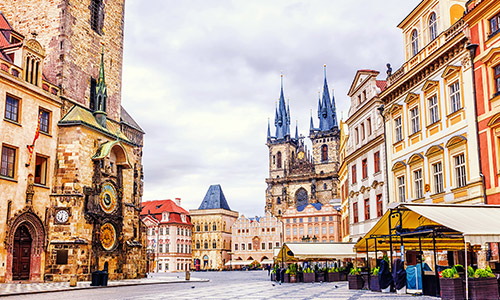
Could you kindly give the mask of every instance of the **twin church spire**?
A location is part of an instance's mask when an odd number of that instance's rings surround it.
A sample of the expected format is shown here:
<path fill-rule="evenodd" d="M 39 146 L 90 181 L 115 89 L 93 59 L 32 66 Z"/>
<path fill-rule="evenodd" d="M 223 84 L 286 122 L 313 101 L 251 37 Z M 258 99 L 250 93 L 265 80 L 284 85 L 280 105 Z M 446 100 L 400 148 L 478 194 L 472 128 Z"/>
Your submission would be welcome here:
<path fill-rule="evenodd" d="M 319 128 L 314 128 L 314 122 L 311 114 L 310 131 L 328 131 L 338 127 L 336 112 L 335 100 L 333 96 L 330 98 L 326 75 L 326 64 L 324 67 L 324 76 L 323 97 L 319 99 L 318 108 Z M 270 124 L 268 121 L 267 138 L 269 140 L 274 140 L 279 141 L 292 139 L 298 140 L 299 137 L 298 132 L 298 123 L 296 126 L 295 138 L 292 138 L 290 132 L 290 115 L 289 102 L 287 105 L 284 100 L 283 83 L 283 75 L 281 75 L 281 89 L 279 101 L 275 113 L 275 136 L 271 136 Z"/>

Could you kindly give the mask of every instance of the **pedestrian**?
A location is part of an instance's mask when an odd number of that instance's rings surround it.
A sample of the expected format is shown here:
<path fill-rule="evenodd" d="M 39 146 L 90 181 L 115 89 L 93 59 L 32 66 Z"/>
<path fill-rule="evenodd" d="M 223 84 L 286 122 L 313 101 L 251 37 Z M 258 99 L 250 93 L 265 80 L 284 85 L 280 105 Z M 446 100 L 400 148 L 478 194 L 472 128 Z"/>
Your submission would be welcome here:
<path fill-rule="evenodd" d="M 270 275 L 271 268 L 269 263 L 266 268 L 267 268 L 268 274 L 269 277 Z"/>

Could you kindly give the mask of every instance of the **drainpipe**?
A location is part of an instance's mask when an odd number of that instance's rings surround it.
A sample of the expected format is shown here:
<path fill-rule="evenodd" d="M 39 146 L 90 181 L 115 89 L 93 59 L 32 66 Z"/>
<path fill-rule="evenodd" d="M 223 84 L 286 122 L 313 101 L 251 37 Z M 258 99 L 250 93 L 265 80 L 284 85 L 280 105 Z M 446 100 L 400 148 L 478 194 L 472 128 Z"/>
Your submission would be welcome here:
<path fill-rule="evenodd" d="M 470 52 L 471 61 L 472 75 L 473 92 L 474 108 L 474 112 L 476 128 L 477 149 L 479 168 L 479 176 L 481 177 L 483 189 L 483 200 L 484 204 L 488 204 L 487 201 L 485 179 L 484 175 L 482 171 L 482 167 L 480 150 L 479 131 L 478 125 L 477 106 L 477 102 L 476 85 L 475 80 L 474 59 L 476 54 L 476 50 L 479 45 L 474 43 L 470 43 L 466 47 Z"/>

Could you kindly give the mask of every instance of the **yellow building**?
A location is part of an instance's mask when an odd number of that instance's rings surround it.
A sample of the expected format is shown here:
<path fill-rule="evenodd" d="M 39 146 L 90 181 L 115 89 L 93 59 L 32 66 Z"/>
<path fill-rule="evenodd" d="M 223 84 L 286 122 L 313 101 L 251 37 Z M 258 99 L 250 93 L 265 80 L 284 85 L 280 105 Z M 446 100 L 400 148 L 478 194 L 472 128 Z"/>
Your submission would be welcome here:
<path fill-rule="evenodd" d="M 483 201 L 481 181 L 479 170 L 472 83 L 471 60 L 469 52 L 466 48 L 468 41 L 462 16 L 465 9 L 466 1 L 438 0 L 423 0 L 398 26 L 402 31 L 405 44 L 405 61 L 400 69 L 388 76 L 388 86 L 379 96 L 385 104 L 384 116 L 385 120 L 390 195 L 389 202 L 479 203 Z"/>
<path fill-rule="evenodd" d="M 341 119 L 340 124 L 340 132 L 339 149 L 340 165 L 338 174 L 339 176 L 340 193 L 341 201 L 341 210 L 340 237 L 342 242 L 346 242 L 350 240 L 349 223 L 349 209 L 348 186 L 348 175 L 349 175 L 345 158 L 346 156 L 346 145 L 349 138 L 349 134 L 347 125 Z"/>
<path fill-rule="evenodd" d="M 232 227 L 239 215 L 237 211 L 231 211 L 224 195 L 220 185 L 211 185 L 208 190 L 199 208 L 190 211 L 191 221 L 194 227 L 192 235 L 192 251 L 193 265 L 194 269 L 209 270 L 221 270 L 225 268 L 225 264 L 230 260 L 232 231 Z"/>
<path fill-rule="evenodd" d="M 0 125 L 1 161 L 0 186 L 2 198 L 0 214 L 0 240 L 5 242 L 0 243 L 0 281 L 22 280 L 41 281 L 45 272 L 47 231 L 44 225 L 50 201 L 51 187 L 54 182 L 54 176 L 58 130 L 57 122 L 61 115 L 62 102 L 58 97 L 59 89 L 43 77 L 43 62 L 45 58 L 45 50 L 36 39 L 25 37 L 11 28 L 4 16 L 0 12 L 0 28 L 4 34 L 0 34 L 0 111 L 3 118 Z M 35 62 L 30 65 L 28 61 Z"/>

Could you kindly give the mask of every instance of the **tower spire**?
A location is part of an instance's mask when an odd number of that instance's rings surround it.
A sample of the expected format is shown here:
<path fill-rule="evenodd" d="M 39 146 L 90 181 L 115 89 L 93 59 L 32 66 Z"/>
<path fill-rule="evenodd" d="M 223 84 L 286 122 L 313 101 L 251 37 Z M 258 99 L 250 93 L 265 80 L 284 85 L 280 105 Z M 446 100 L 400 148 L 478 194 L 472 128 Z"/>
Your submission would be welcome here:
<path fill-rule="evenodd" d="M 296 120 L 296 129 L 295 134 L 295 138 L 298 142 L 299 137 L 298 132 L 298 120 Z"/>
<path fill-rule="evenodd" d="M 285 139 L 287 136 L 290 137 L 290 118 L 289 105 L 288 108 L 284 100 L 283 81 L 283 74 L 281 74 L 281 86 L 279 102 L 277 107 L 275 121 L 276 132 L 276 136 L 275 136 L 277 140 Z"/>
<path fill-rule="evenodd" d="M 268 141 L 271 137 L 270 126 L 270 121 L 268 117 L 268 121 L 267 136 Z"/>
<path fill-rule="evenodd" d="M 104 67 L 104 45 L 102 45 L 101 59 L 99 72 L 99 76 L 98 81 L 96 87 L 96 93 L 95 106 L 96 110 L 94 112 L 94 116 L 98 122 L 101 126 L 106 127 L 106 117 L 107 95 L 107 87 L 105 82 Z"/>

